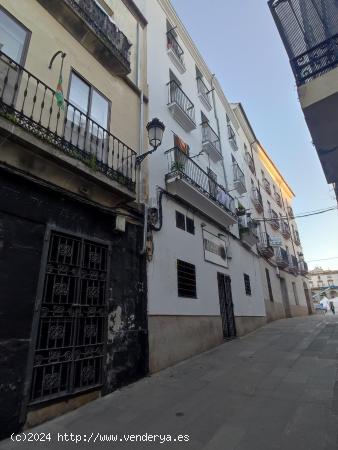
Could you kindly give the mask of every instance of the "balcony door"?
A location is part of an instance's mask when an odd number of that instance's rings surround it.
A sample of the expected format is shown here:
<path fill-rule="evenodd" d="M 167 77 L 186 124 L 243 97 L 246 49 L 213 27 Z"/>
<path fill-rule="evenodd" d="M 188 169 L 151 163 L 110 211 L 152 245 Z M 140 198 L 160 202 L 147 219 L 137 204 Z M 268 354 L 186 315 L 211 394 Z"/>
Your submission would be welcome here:
<path fill-rule="evenodd" d="M 67 108 L 67 122 L 65 134 L 67 139 L 74 145 L 103 163 L 107 163 L 108 159 L 108 141 L 109 135 L 107 131 L 109 127 L 110 104 L 108 100 L 93 87 L 79 76 L 73 72 L 71 75 L 69 93 L 69 100 L 70 104 Z"/>
<path fill-rule="evenodd" d="M 224 339 L 232 339 L 236 337 L 236 329 L 234 312 L 232 296 L 231 287 L 231 281 L 230 277 L 221 273 L 217 273 L 218 285 L 219 293 L 220 309 L 222 321 L 223 331 L 223 335 Z"/>

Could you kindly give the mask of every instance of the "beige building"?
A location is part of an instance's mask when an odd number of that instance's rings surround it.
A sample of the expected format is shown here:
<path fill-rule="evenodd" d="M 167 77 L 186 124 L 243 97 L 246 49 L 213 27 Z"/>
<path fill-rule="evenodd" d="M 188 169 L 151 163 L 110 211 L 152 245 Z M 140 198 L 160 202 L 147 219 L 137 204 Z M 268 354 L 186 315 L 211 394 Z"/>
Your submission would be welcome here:
<path fill-rule="evenodd" d="M 1 0 L 0 5 L 0 237 L 0 282 L 1 296 L 0 315 L 1 393 L 0 411 L 1 435 L 16 431 L 23 425 L 32 425 L 111 391 L 120 385 L 143 375 L 147 372 L 147 339 L 145 258 L 143 254 L 143 210 L 139 201 L 146 196 L 146 171 L 141 175 L 136 165 L 136 156 L 143 152 L 145 127 L 147 120 L 146 21 L 132 0 L 85 0 L 39 1 Z"/>
<path fill-rule="evenodd" d="M 321 297 L 325 295 L 325 296 L 329 298 L 333 298 L 338 297 L 338 270 L 332 270 L 326 269 L 326 270 L 321 267 L 317 267 L 309 272 L 310 281 L 310 285 L 312 293 L 314 300 L 319 301 Z"/>

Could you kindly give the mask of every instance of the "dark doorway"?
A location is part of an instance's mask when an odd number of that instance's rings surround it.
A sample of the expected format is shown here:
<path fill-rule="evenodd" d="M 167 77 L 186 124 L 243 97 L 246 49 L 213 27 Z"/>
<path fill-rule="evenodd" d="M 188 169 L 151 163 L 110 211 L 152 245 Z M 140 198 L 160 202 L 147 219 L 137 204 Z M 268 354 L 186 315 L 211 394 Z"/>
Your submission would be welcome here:
<path fill-rule="evenodd" d="M 218 282 L 219 296 L 221 317 L 222 319 L 223 333 L 224 339 L 232 339 L 236 337 L 236 329 L 232 297 L 231 288 L 231 281 L 230 277 L 220 273 L 217 274 Z"/>
<path fill-rule="evenodd" d="M 286 282 L 284 278 L 280 278 L 281 291 L 282 299 L 285 311 L 285 314 L 287 318 L 291 318 L 292 317 L 291 312 L 289 298 L 287 289 Z"/>
<path fill-rule="evenodd" d="M 308 309 L 309 316 L 310 315 L 313 313 L 311 302 L 311 301 L 309 293 L 309 290 L 306 283 L 304 282 L 303 284 L 304 292 Z"/>

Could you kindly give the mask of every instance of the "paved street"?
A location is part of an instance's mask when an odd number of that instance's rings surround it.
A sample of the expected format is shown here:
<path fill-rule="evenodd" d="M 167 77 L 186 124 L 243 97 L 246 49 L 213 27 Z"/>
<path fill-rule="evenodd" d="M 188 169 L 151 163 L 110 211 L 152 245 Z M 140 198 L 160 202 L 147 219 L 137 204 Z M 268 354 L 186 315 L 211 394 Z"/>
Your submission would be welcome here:
<path fill-rule="evenodd" d="M 163 448 L 241 450 L 272 450 L 276 449 L 319 450 L 337 449 L 338 413 L 338 378 L 337 373 L 338 351 L 338 319 L 333 315 L 278 320 L 244 338 L 229 342 L 215 349 L 141 381 L 34 429 L 34 432 L 51 433 L 52 441 L 39 445 L 34 443 L 16 444 L 6 441 L 0 443 L 0 449 L 44 448 L 128 448 L 132 449 Z M 154 443 L 140 442 L 97 442 L 66 443 L 57 442 L 57 433 L 75 433 L 88 440 L 92 433 L 118 434 L 120 440 L 126 434 L 153 434 L 170 435 L 173 440 L 180 434 L 189 436 L 189 442 Z"/>

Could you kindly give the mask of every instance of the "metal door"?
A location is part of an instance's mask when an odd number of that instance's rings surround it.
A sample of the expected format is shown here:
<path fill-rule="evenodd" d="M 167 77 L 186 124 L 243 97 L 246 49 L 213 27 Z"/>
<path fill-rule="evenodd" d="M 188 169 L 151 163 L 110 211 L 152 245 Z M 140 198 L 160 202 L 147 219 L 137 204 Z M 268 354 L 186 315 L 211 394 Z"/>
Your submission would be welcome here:
<path fill-rule="evenodd" d="M 108 246 L 85 239 L 57 232 L 51 232 L 48 248 L 47 263 L 42 269 L 44 279 L 34 356 L 30 398 L 31 403 L 58 397 L 89 389 L 101 385 L 104 360 L 107 313 L 106 304 L 106 298 L 108 255 Z"/>
<path fill-rule="evenodd" d="M 220 273 L 217 274 L 218 282 L 219 295 L 221 318 L 222 318 L 223 332 L 224 339 L 231 339 L 236 337 L 236 329 L 232 297 L 231 288 L 231 281 L 230 277 Z"/>

